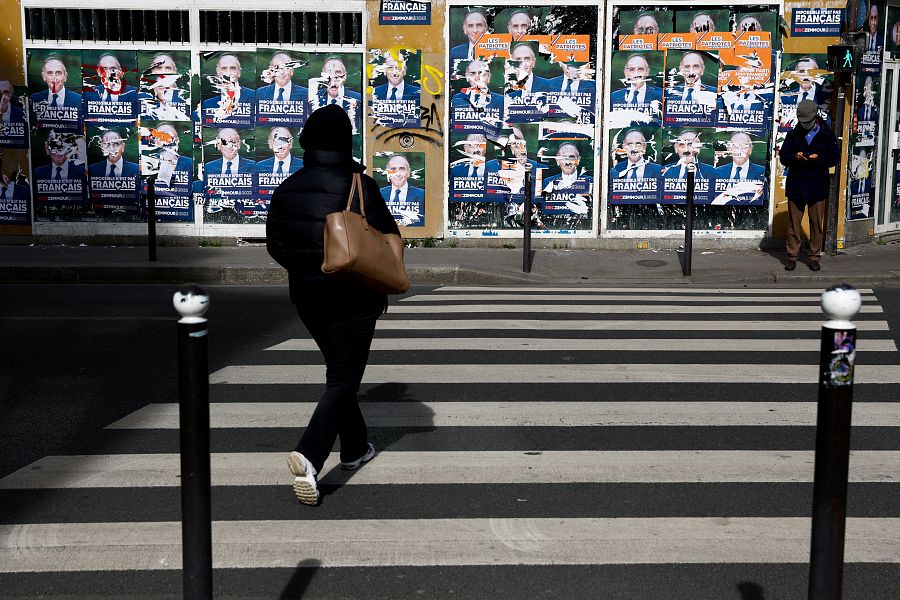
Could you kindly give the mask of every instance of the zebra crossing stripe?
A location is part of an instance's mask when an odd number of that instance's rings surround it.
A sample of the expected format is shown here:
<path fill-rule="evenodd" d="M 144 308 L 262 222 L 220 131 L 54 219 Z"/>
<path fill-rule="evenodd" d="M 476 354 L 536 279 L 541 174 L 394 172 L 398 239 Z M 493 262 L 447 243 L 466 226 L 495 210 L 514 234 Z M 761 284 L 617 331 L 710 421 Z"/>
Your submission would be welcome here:
<path fill-rule="evenodd" d="M 409 305 L 402 304 L 391 307 L 390 311 L 396 314 L 472 313 L 538 313 L 603 314 L 752 314 L 760 313 L 773 314 L 823 314 L 819 305 L 780 305 L 776 306 L 736 305 L 700 306 L 663 304 L 659 305 L 613 304 L 601 305 L 597 304 L 579 305 L 491 304 L 423 305 Z M 883 313 L 882 306 L 861 306 L 860 314 Z"/>
<path fill-rule="evenodd" d="M 368 365 L 362 383 L 375 384 L 402 382 L 407 384 L 416 383 L 457 384 L 471 382 L 487 382 L 495 384 L 518 383 L 750 383 L 817 383 L 819 378 L 819 365 L 767 364 L 649 364 L 456 364 Z M 210 374 L 210 384 L 325 384 L 325 366 L 319 365 L 230 365 Z M 855 365 L 855 384 L 900 384 L 900 365 Z"/>
<path fill-rule="evenodd" d="M 751 339 L 733 338 L 672 338 L 602 339 L 582 338 L 562 339 L 544 338 L 433 337 L 429 338 L 384 338 L 372 340 L 371 351 L 398 351 L 421 350 L 443 351 L 448 350 L 517 351 L 674 351 L 683 352 L 687 347 L 690 351 L 739 352 L 819 352 L 820 339 L 793 339 L 789 340 L 776 338 Z M 863 339 L 858 341 L 856 352 L 897 352 L 897 347 L 892 339 Z M 265 349 L 275 351 L 319 351 L 314 340 L 294 338 Z"/>
<path fill-rule="evenodd" d="M 432 291 L 439 293 L 457 293 L 486 292 L 490 293 L 505 292 L 512 292 L 516 293 L 525 292 L 596 293 L 631 293 L 635 294 L 664 293 L 691 295 L 715 294 L 728 295 L 736 295 L 747 294 L 764 296 L 776 294 L 805 295 L 812 295 L 821 296 L 824 288 L 727 288 L 681 287 L 677 286 L 669 287 L 569 287 L 511 286 L 465 286 L 449 285 L 436 288 Z M 870 288 L 863 288 L 857 290 L 861 295 L 874 294 L 874 290 Z"/>
<path fill-rule="evenodd" d="M 805 563 L 809 560 L 810 520 L 804 517 L 687 517 L 679 518 L 510 518 L 319 520 L 314 519 L 217 521 L 212 522 L 213 560 L 214 568 L 295 568 L 299 557 L 315 557 L 317 567 L 633 564 L 662 563 L 692 564 L 759 563 Z M 123 523 L 61 523 L 0 526 L 0 573 L 55 571 L 177 570 L 182 567 L 180 522 L 127 522 Z M 844 560 L 849 563 L 900 563 L 900 518 L 847 518 Z"/>
<path fill-rule="evenodd" d="M 448 293 L 442 294 L 419 294 L 402 298 L 400 302 L 441 302 L 454 301 L 458 302 L 477 301 L 578 301 L 677 302 L 692 303 L 739 302 L 767 303 L 812 302 L 819 303 L 821 294 L 799 297 L 795 295 L 767 296 L 752 296 L 715 295 L 709 296 L 687 295 L 611 294 L 556 294 L 536 293 L 532 294 L 512 293 L 492 293 L 491 289 L 483 293 L 457 294 Z M 861 296 L 864 302 L 874 302 L 878 300 L 873 296 Z"/>
<path fill-rule="evenodd" d="M 752 450 L 703 451 L 670 451 L 383 451 L 362 469 L 350 472 L 340 469 L 338 453 L 332 453 L 322 469 L 321 484 L 358 485 L 392 484 L 409 485 L 436 484 L 527 484 L 618 483 L 806 483 L 813 479 L 814 455 L 811 451 Z M 180 485 L 180 462 L 178 454 L 117 454 L 111 455 L 59 456 L 46 457 L 0 480 L 0 489 L 16 489 L 176 487 Z M 217 486 L 250 486 L 289 485 L 293 479 L 286 466 L 286 453 L 211 453 L 212 485 Z M 849 482 L 854 483 L 900 483 L 900 451 L 852 451 L 850 457 Z"/>
<path fill-rule="evenodd" d="M 516 401 L 512 402 L 364 402 L 360 406 L 369 427 L 568 427 L 685 426 L 725 427 L 732 426 L 772 426 L 811 427 L 816 425 L 817 404 L 812 402 L 563 402 Z M 315 402 L 210 403 L 211 428 L 290 428 L 306 425 L 316 406 Z M 179 429 L 179 405 L 172 403 L 146 406 L 109 425 L 106 429 Z M 871 403 L 853 403 L 853 426 L 858 427 L 900 427 L 900 403 Z"/>
<path fill-rule="evenodd" d="M 511 330 L 578 331 L 716 331 L 775 331 L 781 333 L 799 331 L 820 331 L 824 320 L 714 320 L 641 320 L 595 319 L 569 320 L 499 319 L 492 316 L 476 319 L 393 319 L 394 307 L 390 307 L 387 317 L 379 320 L 375 329 L 383 331 L 458 330 L 505 331 Z M 888 322 L 881 320 L 853 320 L 858 331 L 889 331 Z"/>

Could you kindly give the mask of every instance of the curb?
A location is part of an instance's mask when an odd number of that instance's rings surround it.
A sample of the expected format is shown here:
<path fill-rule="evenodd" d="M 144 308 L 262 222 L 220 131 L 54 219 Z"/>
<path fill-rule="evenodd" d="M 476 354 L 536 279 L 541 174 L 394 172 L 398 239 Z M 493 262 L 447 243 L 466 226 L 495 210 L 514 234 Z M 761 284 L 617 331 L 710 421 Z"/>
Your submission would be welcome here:
<path fill-rule="evenodd" d="M 635 285 L 665 284 L 670 285 L 704 284 L 723 285 L 807 284 L 828 285 L 837 283 L 870 284 L 900 281 L 900 271 L 839 275 L 826 272 L 784 275 L 773 272 L 748 275 L 694 273 L 688 277 L 617 277 L 601 274 L 584 277 L 553 277 L 531 273 L 505 273 L 468 268 L 457 265 L 412 265 L 407 268 L 411 283 L 451 285 L 467 284 L 492 285 L 594 285 L 611 283 Z M 210 285 L 285 285 L 288 281 L 287 271 L 279 267 L 235 266 L 145 266 L 126 265 L 90 266 L 6 266 L 0 269 L 0 284 L 181 284 L 187 282 Z"/>

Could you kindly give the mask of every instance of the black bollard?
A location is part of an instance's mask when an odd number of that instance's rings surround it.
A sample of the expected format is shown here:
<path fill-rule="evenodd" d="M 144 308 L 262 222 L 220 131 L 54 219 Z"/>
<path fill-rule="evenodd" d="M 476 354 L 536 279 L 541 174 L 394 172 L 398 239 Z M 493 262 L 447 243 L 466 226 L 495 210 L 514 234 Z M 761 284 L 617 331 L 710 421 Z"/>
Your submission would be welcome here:
<path fill-rule="evenodd" d="M 691 276 L 691 271 L 692 249 L 693 227 L 694 199 L 695 169 L 695 165 L 692 163 L 687 165 L 686 182 L 686 200 L 685 209 L 686 213 L 685 224 L 685 232 L 683 262 L 683 276 Z"/>
<path fill-rule="evenodd" d="M 856 340 L 856 327 L 849 321 L 858 311 L 861 305 L 860 294 L 851 286 L 845 284 L 829 288 L 822 294 L 822 308 L 830 320 L 822 326 L 820 353 L 818 404 L 816 436 L 809 582 L 808 600 L 840 600 L 842 596 L 842 584 L 851 424 L 851 412 Z"/>
<path fill-rule="evenodd" d="M 146 179 L 147 185 L 147 209 L 148 231 L 149 262 L 157 262 L 156 220 L 155 205 L 155 176 L 151 176 Z"/>
<path fill-rule="evenodd" d="M 182 317 L 178 322 L 178 359 L 182 517 L 183 571 L 183 598 L 191 600 L 212 600 L 212 575 L 210 473 L 208 345 L 208 323 L 204 316 L 208 307 L 208 294 L 196 284 L 186 284 L 175 293 L 173 300 L 176 309 Z"/>
<path fill-rule="evenodd" d="M 529 163 L 525 165 L 524 186 L 524 200 L 523 249 L 523 272 L 528 273 L 531 271 L 531 229 L 532 207 L 532 197 L 533 193 L 532 186 L 532 165 Z"/>

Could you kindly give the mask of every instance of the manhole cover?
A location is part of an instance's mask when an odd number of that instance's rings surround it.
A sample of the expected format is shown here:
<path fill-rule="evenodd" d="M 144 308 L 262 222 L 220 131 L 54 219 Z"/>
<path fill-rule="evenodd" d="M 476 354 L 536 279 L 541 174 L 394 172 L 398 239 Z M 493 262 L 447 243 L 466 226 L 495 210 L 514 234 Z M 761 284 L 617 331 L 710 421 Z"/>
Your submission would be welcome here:
<path fill-rule="evenodd" d="M 662 260 L 650 259 L 644 260 L 638 260 L 637 263 L 639 266 L 648 267 L 658 267 L 666 265 L 666 261 Z"/>

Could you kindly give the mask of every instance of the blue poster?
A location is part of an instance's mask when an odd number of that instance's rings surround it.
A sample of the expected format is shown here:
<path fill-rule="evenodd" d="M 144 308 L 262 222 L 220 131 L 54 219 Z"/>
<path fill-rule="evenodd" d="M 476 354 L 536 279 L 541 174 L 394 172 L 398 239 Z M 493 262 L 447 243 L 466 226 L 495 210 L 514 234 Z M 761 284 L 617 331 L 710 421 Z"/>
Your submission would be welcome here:
<path fill-rule="evenodd" d="M 403 0 L 381 0 L 379 20 L 379 25 L 427 25 L 431 24 L 431 0 L 419 0 L 415 1 Z"/>
<path fill-rule="evenodd" d="M 17 148 L 24 149 L 29 147 L 28 127 L 24 105 L 24 99 L 27 95 L 27 91 L 22 87 L 20 95 L 9 80 L 0 80 L 0 148 Z"/>
<path fill-rule="evenodd" d="M 792 7 L 791 30 L 790 37 L 836 37 L 840 35 L 844 18 L 844 8 L 804 8 Z"/>

